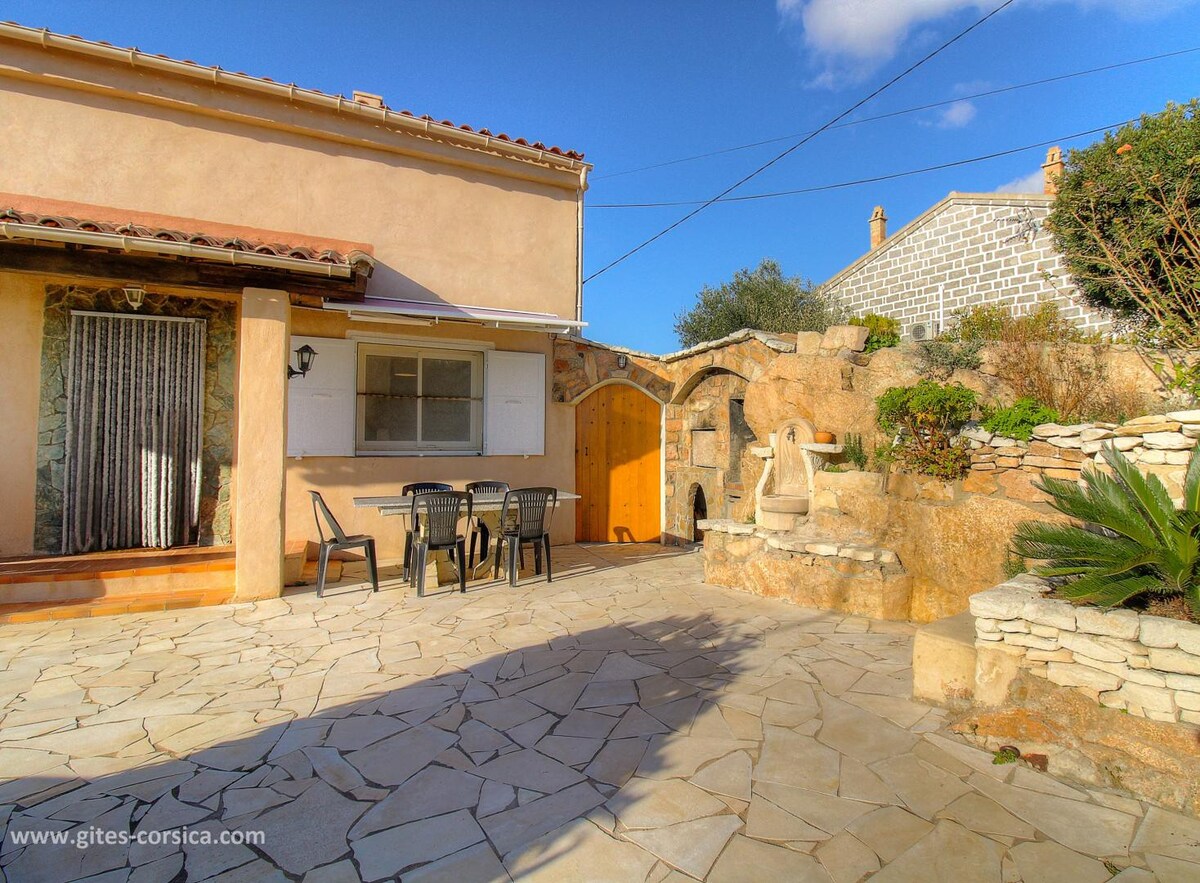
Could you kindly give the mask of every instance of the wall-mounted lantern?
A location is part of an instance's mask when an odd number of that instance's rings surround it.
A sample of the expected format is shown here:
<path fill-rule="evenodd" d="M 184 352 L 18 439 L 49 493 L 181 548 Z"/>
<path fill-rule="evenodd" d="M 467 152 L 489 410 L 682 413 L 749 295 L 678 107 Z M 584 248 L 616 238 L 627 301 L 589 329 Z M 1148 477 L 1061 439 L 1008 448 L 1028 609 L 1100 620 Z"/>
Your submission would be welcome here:
<path fill-rule="evenodd" d="M 123 288 L 124 295 L 127 303 L 132 309 L 137 310 L 143 305 L 146 293 L 145 289 L 140 285 L 136 284 L 132 284 Z"/>
<path fill-rule="evenodd" d="M 306 344 L 295 350 L 297 361 L 297 366 L 293 367 L 289 364 L 287 370 L 287 377 L 289 380 L 298 376 L 304 376 L 310 371 L 318 353 L 310 345 Z"/>
<path fill-rule="evenodd" d="M 619 370 L 625 370 L 627 366 L 628 362 L 628 357 L 624 354 L 619 354 L 617 357 L 617 366 Z"/>

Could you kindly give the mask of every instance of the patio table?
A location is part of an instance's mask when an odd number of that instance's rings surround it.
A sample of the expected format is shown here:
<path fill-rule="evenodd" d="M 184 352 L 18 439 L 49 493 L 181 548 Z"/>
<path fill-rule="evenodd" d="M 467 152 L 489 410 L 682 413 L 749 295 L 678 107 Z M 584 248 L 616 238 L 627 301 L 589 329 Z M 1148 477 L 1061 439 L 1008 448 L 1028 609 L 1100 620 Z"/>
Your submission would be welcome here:
<path fill-rule="evenodd" d="M 353 503 L 355 508 L 375 508 L 383 515 L 410 516 L 413 495 L 386 495 L 355 497 Z M 476 493 L 472 495 L 473 514 L 493 515 L 492 534 L 494 538 L 499 536 L 498 517 L 506 495 L 502 493 Z M 453 580 L 453 574 L 448 565 L 448 560 L 443 552 L 436 555 L 439 586 Z M 479 578 L 480 572 L 485 573 L 493 563 L 486 559 L 480 560 L 470 574 L 470 578 Z M 581 499 L 580 495 L 570 492 L 559 490 L 556 505 Z"/>

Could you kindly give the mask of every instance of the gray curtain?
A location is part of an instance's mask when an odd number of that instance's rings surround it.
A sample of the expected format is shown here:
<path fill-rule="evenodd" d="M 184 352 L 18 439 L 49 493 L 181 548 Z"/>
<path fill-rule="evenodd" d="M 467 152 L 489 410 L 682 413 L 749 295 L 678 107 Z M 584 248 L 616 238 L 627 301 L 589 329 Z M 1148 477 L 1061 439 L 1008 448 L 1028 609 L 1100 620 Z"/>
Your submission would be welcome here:
<path fill-rule="evenodd" d="M 201 320 L 76 312 L 71 315 L 68 360 L 63 523 L 63 552 L 69 554 L 95 550 L 185 545 L 196 541 L 198 530 L 204 394 L 205 322 Z"/>

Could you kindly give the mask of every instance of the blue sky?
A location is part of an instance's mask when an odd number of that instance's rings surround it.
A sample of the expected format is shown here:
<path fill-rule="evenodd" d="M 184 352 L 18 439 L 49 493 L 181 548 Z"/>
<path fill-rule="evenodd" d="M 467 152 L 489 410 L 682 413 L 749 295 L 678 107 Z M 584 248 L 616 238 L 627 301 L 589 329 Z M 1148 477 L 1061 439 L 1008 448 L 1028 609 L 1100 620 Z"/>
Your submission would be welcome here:
<path fill-rule="evenodd" d="M 706 199 L 788 146 L 786 141 L 632 174 L 617 172 L 816 128 L 995 5 L 999 0 L 734 0 L 563 2 L 295 2 L 228 0 L 147 5 L 74 0 L 6 0 L 3 18 L 346 94 L 356 89 L 382 94 L 390 105 L 584 151 L 596 167 L 587 199 L 585 257 L 589 275 L 688 211 L 683 207 L 604 209 L 592 204 Z M 884 204 L 893 231 L 952 190 L 990 191 L 1038 172 L 1045 148 L 999 159 L 870 185 L 713 207 L 585 287 L 585 318 L 595 339 L 662 353 L 675 348 L 674 315 L 691 304 L 697 291 L 772 256 L 790 273 L 822 281 L 866 251 L 868 218 L 875 204 Z M 1098 135 L 1069 140 L 1061 136 L 1108 125 L 1200 94 L 1200 53 L 826 132 L 738 191 L 743 194 L 819 186 L 948 162 L 1052 139 L 1082 147 Z M 1200 45 L 1200 3 L 1195 0 L 1022 0 L 855 114 L 870 116 L 1051 76 Z"/>

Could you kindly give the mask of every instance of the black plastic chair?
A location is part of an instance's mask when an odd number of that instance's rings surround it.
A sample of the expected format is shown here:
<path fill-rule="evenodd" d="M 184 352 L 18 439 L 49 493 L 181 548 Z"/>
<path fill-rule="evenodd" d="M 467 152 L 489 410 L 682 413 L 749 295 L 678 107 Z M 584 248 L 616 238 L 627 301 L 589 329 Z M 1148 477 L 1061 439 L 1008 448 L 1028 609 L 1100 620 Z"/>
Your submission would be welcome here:
<path fill-rule="evenodd" d="M 454 490 L 452 485 L 439 482 L 420 482 L 403 485 L 401 492 L 402 496 Z M 419 529 L 415 517 L 410 519 L 409 525 L 405 531 L 403 560 L 402 579 L 409 580 L 413 541 L 414 533 Z"/>
<path fill-rule="evenodd" d="M 547 583 L 552 581 L 550 534 L 550 523 L 557 498 L 557 489 L 552 487 L 533 487 L 508 491 L 501 512 L 502 534 L 497 544 L 494 566 L 494 578 L 499 578 L 502 552 L 506 545 L 509 553 L 508 570 L 510 585 L 516 586 L 522 546 L 527 543 L 533 545 L 535 559 L 535 573 L 540 575 L 543 552 L 545 557 Z M 515 510 L 515 523 L 508 527 L 508 518 L 511 510 Z"/>
<path fill-rule="evenodd" d="M 320 539 L 317 593 L 319 598 L 323 596 L 329 560 L 333 552 L 358 548 L 362 548 L 369 566 L 370 579 L 374 591 L 379 591 L 378 572 L 374 538 L 367 535 L 346 535 L 318 491 L 310 490 L 316 522 Z M 325 531 L 321 524 L 323 518 L 332 535 L 328 540 L 325 536 Z"/>
<path fill-rule="evenodd" d="M 424 595 L 426 569 L 429 551 L 447 550 L 454 564 L 458 575 L 461 593 L 466 591 L 466 540 L 458 531 L 458 522 L 465 517 L 469 522 L 472 516 L 473 508 L 471 493 L 456 491 L 438 491 L 416 495 L 413 499 L 412 512 L 413 523 L 422 525 L 413 538 L 412 571 L 410 577 L 410 585 L 416 585 L 418 597 Z"/>
<path fill-rule="evenodd" d="M 485 520 L 480 516 L 475 516 L 471 523 L 471 532 L 469 541 L 468 564 L 469 569 L 474 569 L 476 557 L 476 547 L 479 546 L 479 559 L 482 563 L 490 558 L 491 531 Z M 478 481 L 466 484 L 466 491 L 473 494 L 480 493 L 489 493 L 506 494 L 510 489 L 508 483 L 501 481 Z"/>

